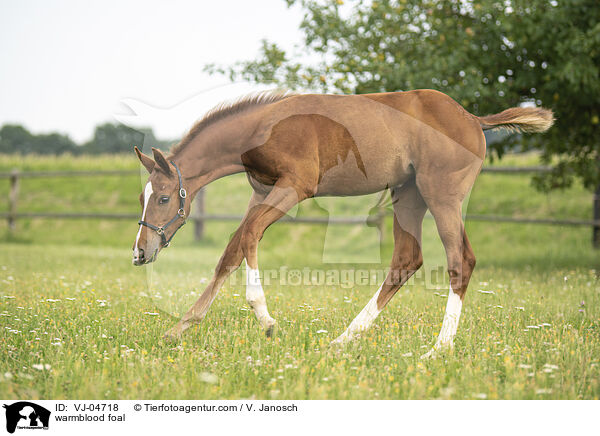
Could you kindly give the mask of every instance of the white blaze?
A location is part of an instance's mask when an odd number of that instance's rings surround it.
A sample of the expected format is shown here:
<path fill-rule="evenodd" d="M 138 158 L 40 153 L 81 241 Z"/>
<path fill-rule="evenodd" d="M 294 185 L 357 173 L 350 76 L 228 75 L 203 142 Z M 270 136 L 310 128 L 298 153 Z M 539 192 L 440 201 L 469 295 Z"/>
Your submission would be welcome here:
<path fill-rule="evenodd" d="M 266 329 L 274 325 L 275 321 L 269 314 L 266 303 L 266 299 L 264 293 L 260 280 L 259 270 L 250 268 L 245 259 L 246 269 L 246 298 L 248 303 L 252 308 L 261 326 Z"/>
<path fill-rule="evenodd" d="M 151 182 L 147 182 L 144 192 L 144 204 L 142 216 L 141 220 L 144 221 L 146 216 L 147 208 L 150 198 L 153 192 L 153 188 Z M 139 225 L 139 229 L 136 238 L 134 248 L 134 252 L 133 254 L 134 258 L 138 258 L 139 254 L 138 245 L 141 234 L 142 229 L 143 225 Z"/>
<path fill-rule="evenodd" d="M 343 334 L 341 335 L 333 342 L 341 344 L 353 339 L 358 332 L 368 329 L 381 311 L 377 305 L 377 300 L 381 291 L 381 285 L 378 290 L 367 304 L 351 323 Z"/>

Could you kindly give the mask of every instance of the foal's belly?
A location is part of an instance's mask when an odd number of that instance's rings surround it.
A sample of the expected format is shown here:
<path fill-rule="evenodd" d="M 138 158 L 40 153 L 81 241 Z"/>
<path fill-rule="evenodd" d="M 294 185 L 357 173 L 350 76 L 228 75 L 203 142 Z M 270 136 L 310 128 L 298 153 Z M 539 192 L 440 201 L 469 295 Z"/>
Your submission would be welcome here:
<path fill-rule="evenodd" d="M 345 161 L 326 170 L 323 174 L 318 184 L 315 196 L 346 196 L 365 195 L 381 191 L 387 188 L 399 186 L 403 184 L 415 174 L 409 163 L 403 161 L 387 150 L 375 156 L 368 156 L 362 153 L 361 154 L 364 165 L 358 165 L 352 155 Z"/>

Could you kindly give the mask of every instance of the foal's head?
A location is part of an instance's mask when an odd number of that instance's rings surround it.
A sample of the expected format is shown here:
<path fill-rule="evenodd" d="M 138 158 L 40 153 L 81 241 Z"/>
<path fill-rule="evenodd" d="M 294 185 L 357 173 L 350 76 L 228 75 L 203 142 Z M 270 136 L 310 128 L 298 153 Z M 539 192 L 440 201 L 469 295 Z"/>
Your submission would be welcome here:
<path fill-rule="evenodd" d="M 135 151 L 140 161 L 150 174 L 144 190 L 140 195 L 140 201 L 142 208 L 142 216 L 139 224 L 140 226 L 133 247 L 133 264 L 138 266 L 147 263 L 153 262 L 161 249 L 167 246 L 177 230 L 185 223 L 186 212 L 189 208 L 189 204 L 179 168 L 172 162 L 168 162 L 160 151 L 153 147 L 154 160 L 142 154 L 136 146 Z"/>

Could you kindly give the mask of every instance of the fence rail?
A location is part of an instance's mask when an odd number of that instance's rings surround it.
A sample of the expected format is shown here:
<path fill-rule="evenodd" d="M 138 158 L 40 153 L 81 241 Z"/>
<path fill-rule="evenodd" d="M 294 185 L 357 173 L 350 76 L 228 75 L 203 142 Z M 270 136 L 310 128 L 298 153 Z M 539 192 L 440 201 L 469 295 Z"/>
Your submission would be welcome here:
<path fill-rule="evenodd" d="M 137 170 L 101 170 L 79 171 L 22 171 L 14 170 L 10 172 L 0 172 L 0 178 L 11 178 L 16 173 L 19 178 L 43 178 L 66 177 L 83 177 L 114 176 L 118 176 L 122 175 L 126 176 L 137 175 L 141 172 Z"/>
<path fill-rule="evenodd" d="M 0 218 L 6 218 L 10 232 L 16 232 L 16 220 L 27 218 L 72 219 L 139 219 L 138 214 L 118 213 L 34 212 L 17 212 L 20 183 L 20 179 L 29 178 L 82 177 L 106 177 L 140 175 L 139 170 L 45 171 L 22 171 L 14 170 L 10 172 L 0 172 L 0 179 L 8 178 L 10 183 L 8 212 L 0 212 Z M 595 248 L 600 247 L 600 186 L 593 196 L 593 203 L 594 219 L 588 220 L 565 218 L 558 219 L 548 218 L 527 218 L 493 215 L 481 215 L 467 214 L 465 218 L 472 221 L 571 226 L 586 226 L 592 228 L 592 241 Z M 333 217 L 292 217 L 285 215 L 279 221 L 289 223 L 297 223 L 323 225 L 355 225 L 369 222 L 377 226 L 382 230 L 384 216 L 388 215 L 382 211 L 375 216 Z M 204 225 L 206 221 L 238 221 L 242 220 L 242 215 L 218 214 L 208 214 L 205 210 L 205 189 L 199 192 L 196 201 L 196 208 L 189 220 L 195 223 L 195 239 L 201 239 L 203 235 Z M 511 174 L 519 174 L 551 171 L 550 167 L 538 166 L 529 167 L 487 167 L 482 169 L 482 173 Z"/>
<path fill-rule="evenodd" d="M 510 223 L 555 225 L 566 226 L 600 226 L 600 220 L 560 219 L 522 218 L 497 215 L 486 215 L 466 214 L 465 220 Z M 116 214 L 94 213 L 20 213 L 0 212 L 0 218 L 7 218 L 10 216 L 17 218 L 38 218 L 61 219 L 108 219 L 123 220 L 138 219 L 140 214 Z M 353 225 L 362 224 L 368 221 L 372 217 L 366 216 L 342 217 L 292 217 L 285 215 L 276 222 L 312 224 L 332 224 Z M 242 215 L 216 214 L 191 215 L 187 220 L 197 223 L 207 221 L 233 221 L 238 222 L 244 217 Z M 394 214 L 388 213 L 382 216 L 391 216 Z"/>
<path fill-rule="evenodd" d="M 126 176 L 136 175 L 140 174 L 140 170 L 101 170 L 79 171 L 22 171 L 14 170 L 10 172 L 0 172 L 0 178 L 11 178 L 16 171 L 19 178 L 43 178 L 66 177 L 87 177 L 110 176 L 117 176 L 121 175 Z M 521 173 L 548 172 L 552 168 L 543 166 L 531 166 L 527 167 L 488 167 L 482 168 L 482 173 L 495 173 L 516 174 Z"/>

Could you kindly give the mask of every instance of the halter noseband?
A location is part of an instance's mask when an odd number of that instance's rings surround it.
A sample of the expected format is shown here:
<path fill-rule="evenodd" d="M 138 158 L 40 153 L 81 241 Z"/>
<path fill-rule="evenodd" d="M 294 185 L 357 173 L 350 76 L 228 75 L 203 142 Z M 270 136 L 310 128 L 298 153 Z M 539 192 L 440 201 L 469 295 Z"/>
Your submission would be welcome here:
<path fill-rule="evenodd" d="M 179 196 L 180 202 L 179 209 L 174 217 L 163 226 L 156 226 L 145 221 L 141 220 L 137 224 L 143 225 L 155 231 L 161 238 L 162 244 L 161 248 L 167 247 L 175 234 L 186 222 L 185 211 L 184 212 L 185 199 L 187 196 L 186 190 L 182 186 L 182 176 L 180 171 L 176 164 L 172 161 L 169 162 L 176 168 L 179 184 Z M 182 223 L 172 234 L 167 240 L 164 231 L 179 218 L 183 219 Z"/>

